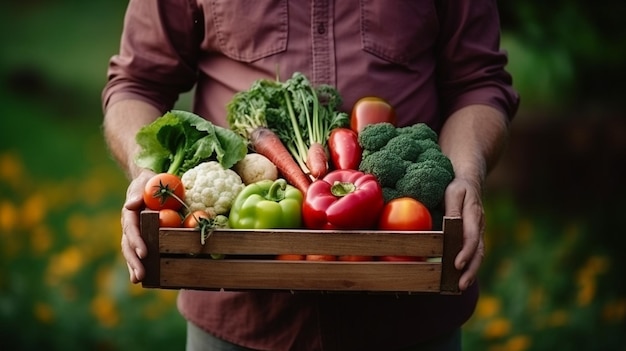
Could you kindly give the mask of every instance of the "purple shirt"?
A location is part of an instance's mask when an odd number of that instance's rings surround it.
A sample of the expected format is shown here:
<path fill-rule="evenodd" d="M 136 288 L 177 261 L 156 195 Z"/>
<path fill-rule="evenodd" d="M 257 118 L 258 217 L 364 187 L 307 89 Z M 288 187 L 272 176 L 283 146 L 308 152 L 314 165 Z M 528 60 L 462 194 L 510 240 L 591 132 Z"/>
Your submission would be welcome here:
<path fill-rule="evenodd" d="M 496 107 L 512 119 L 518 105 L 518 97 L 511 84 L 511 77 L 504 69 L 508 57 L 499 48 L 499 19 L 495 0 L 452 1 L 442 0 L 387 1 L 381 0 L 303 1 L 185 0 L 131 0 L 126 15 L 120 53 L 111 59 L 108 74 L 109 80 L 103 92 L 104 110 L 116 101 L 132 98 L 149 102 L 164 112 L 172 108 L 179 94 L 195 87 L 194 112 L 225 127 L 226 104 L 237 91 L 248 89 L 253 81 L 260 78 L 289 78 L 294 71 L 302 72 L 315 84 L 330 84 L 337 87 L 344 100 L 342 108 L 347 112 L 359 97 L 372 95 L 386 98 L 396 109 L 399 126 L 425 121 L 438 132 L 448 115 L 462 107 L 473 104 L 484 104 Z M 475 285 L 460 296 L 287 293 L 261 292 L 257 293 L 180 291 L 178 306 L 182 314 L 200 327 L 223 339 L 252 348 L 270 350 L 384 350 L 413 344 L 459 327 L 471 316 L 478 297 L 478 289 Z"/>

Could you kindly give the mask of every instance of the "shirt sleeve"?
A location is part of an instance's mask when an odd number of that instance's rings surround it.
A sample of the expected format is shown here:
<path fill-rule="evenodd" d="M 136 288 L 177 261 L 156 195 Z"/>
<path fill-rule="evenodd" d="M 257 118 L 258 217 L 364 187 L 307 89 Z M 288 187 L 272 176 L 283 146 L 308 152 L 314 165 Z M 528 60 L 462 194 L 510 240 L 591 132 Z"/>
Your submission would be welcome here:
<path fill-rule="evenodd" d="M 500 110 L 511 120 L 519 107 L 519 97 L 512 85 L 512 77 L 505 69 L 508 59 L 507 54 L 500 49 L 500 23 L 496 0 L 478 0 L 476 1 L 442 1 L 439 8 L 440 28 L 440 36 L 438 40 L 438 64 L 437 71 L 442 111 L 444 116 L 448 116 L 455 111 L 465 106 L 473 104 L 485 104 Z"/>
<path fill-rule="evenodd" d="M 126 11 L 119 53 L 110 59 L 107 74 L 107 82 L 102 93 L 102 102 L 104 111 L 116 101 L 127 99 L 138 99 L 151 104 L 163 112 L 171 109 L 181 93 L 188 91 L 192 88 L 196 80 L 197 71 L 196 66 L 199 44 L 202 38 L 202 29 L 197 27 L 204 22 L 196 17 L 201 15 L 188 1 L 174 0 L 130 0 Z"/>

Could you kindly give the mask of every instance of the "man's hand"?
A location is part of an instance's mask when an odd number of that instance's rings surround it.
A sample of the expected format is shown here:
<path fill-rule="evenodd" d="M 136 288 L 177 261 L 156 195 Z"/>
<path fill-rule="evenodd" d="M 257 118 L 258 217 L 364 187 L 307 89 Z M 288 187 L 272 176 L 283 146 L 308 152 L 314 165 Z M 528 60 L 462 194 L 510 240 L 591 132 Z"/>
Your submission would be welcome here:
<path fill-rule="evenodd" d="M 463 272 L 459 281 L 459 288 L 464 291 L 473 284 L 476 279 L 479 269 L 484 257 L 484 242 L 483 238 L 484 228 L 484 213 L 481 198 L 481 190 L 478 183 L 470 180 L 457 178 L 452 181 L 446 190 L 445 197 L 445 216 L 462 217 L 463 221 L 463 246 L 455 260 L 455 265 L 458 270 L 462 270 Z"/>
<path fill-rule="evenodd" d="M 146 182 L 155 174 L 147 170 L 141 172 L 140 175 L 131 182 L 127 190 L 126 200 L 122 209 L 121 217 L 122 233 L 121 247 L 123 255 L 127 262 L 131 283 L 138 283 L 143 280 L 145 274 L 145 270 L 141 260 L 147 256 L 147 248 L 140 235 L 139 220 L 141 211 L 144 207 L 143 192 Z"/>
<path fill-rule="evenodd" d="M 504 114 L 495 108 L 484 105 L 470 105 L 458 110 L 449 117 L 443 127 L 439 137 L 439 142 L 443 151 L 450 159 L 454 167 L 455 177 L 446 190 L 445 197 L 445 215 L 450 216 L 460 216 L 463 220 L 463 246 L 455 261 L 456 268 L 464 271 L 459 281 L 459 288 L 464 291 L 476 280 L 477 274 L 484 257 L 484 247 L 483 234 L 485 225 L 482 201 L 482 186 L 489 171 L 494 167 L 505 144 L 508 134 L 508 120 Z"/>
<path fill-rule="evenodd" d="M 145 271 L 140 259 L 145 258 L 147 254 L 147 248 L 140 235 L 139 223 L 140 211 L 144 208 L 143 195 L 143 190 L 149 178 L 153 176 L 153 172 L 137 167 L 133 161 L 140 148 L 135 141 L 136 133 L 144 126 L 155 120 L 161 113 L 154 107 L 145 102 L 137 100 L 121 100 L 110 106 L 106 112 L 103 127 L 106 142 L 112 154 L 118 163 L 132 181 L 127 190 L 126 199 L 121 214 L 121 224 L 123 233 L 121 241 L 122 253 L 127 262 L 131 282 L 136 283 L 140 282 L 145 276 Z"/>

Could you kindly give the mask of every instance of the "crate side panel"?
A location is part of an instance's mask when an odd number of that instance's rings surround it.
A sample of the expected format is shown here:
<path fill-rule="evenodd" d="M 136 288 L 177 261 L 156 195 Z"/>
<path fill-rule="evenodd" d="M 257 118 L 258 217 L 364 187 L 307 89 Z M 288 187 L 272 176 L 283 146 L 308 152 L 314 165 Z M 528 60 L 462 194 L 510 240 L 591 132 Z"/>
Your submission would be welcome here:
<path fill-rule="evenodd" d="M 160 269 L 160 262 L 158 253 L 159 245 L 159 217 L 157 211 L 146 211 L 141 214 L 140 221 L 141 236 L 146 245 L 149 254 L 141 260 L 142 263 L 145 269 L 145 276 L 142 282 L 142 287 L 159 287 Z"/>
<path fill-rule="evenodd" d="M 463 245 L 463 223 L 461 217 L 446 217 L 444 220 L 444 253 L 442 259 L 441 286 L 440 287 L 441 292 L 445 294 L 460 294 L 459 284 L 459 280 L 462 272 L 456 269 L 454 262 Z"/>
<path fill-rule="evenodd" d="M 313 290 L 318 291 L 360 291 L 439 292 L 441 269 L 439 264 L 416 262 L 383 263 L 379 262 L 329 262 L 242 260 L 203 260 L 183 258 L 163 258 L 161 265 L 161 286 L 166 288 L 237 289 Z"/>
<path fill-rule="evenodd" d="M 159 252 L 170 254 L 207 254 L 211 253 L 271 255 L 278 254 L 319 254 L 342 255 L 370 255 L 374 256 L 393 255 L 439 257 L 443 254 L 443 234 L 438 232 L 384 232 L 380 231 L 360 232 L 319 232 L 297 231 L 240 231 L 232 230 L 214 231 L 202 246 L 200 242 L 200 235 L 198 231 L 161 229 L 159 241 Z"/>

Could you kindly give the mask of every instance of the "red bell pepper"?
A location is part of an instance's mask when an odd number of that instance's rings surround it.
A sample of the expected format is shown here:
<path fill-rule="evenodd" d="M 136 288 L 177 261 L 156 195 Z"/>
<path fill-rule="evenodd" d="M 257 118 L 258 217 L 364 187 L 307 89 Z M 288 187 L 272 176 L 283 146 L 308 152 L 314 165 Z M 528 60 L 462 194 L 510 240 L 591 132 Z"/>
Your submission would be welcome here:
<path fill-rule="evenodd" d="M 332 171 L 324 177 L 313 182 L 307 191 L 303 205 L 303 218 L 305 226 L 309 229 L 375 229 L 384 204 L 381 186 L 373 175 L 350 169 Z"/>
<path fill-rule="evenodd" d="M 328 139 L 328 148 L 332 164 L 335 169 L 358 169 L 362 156 L 362 148 L 358 141 L 358 134 L 351 129 L 338 127 L 332 130 Z"/>

